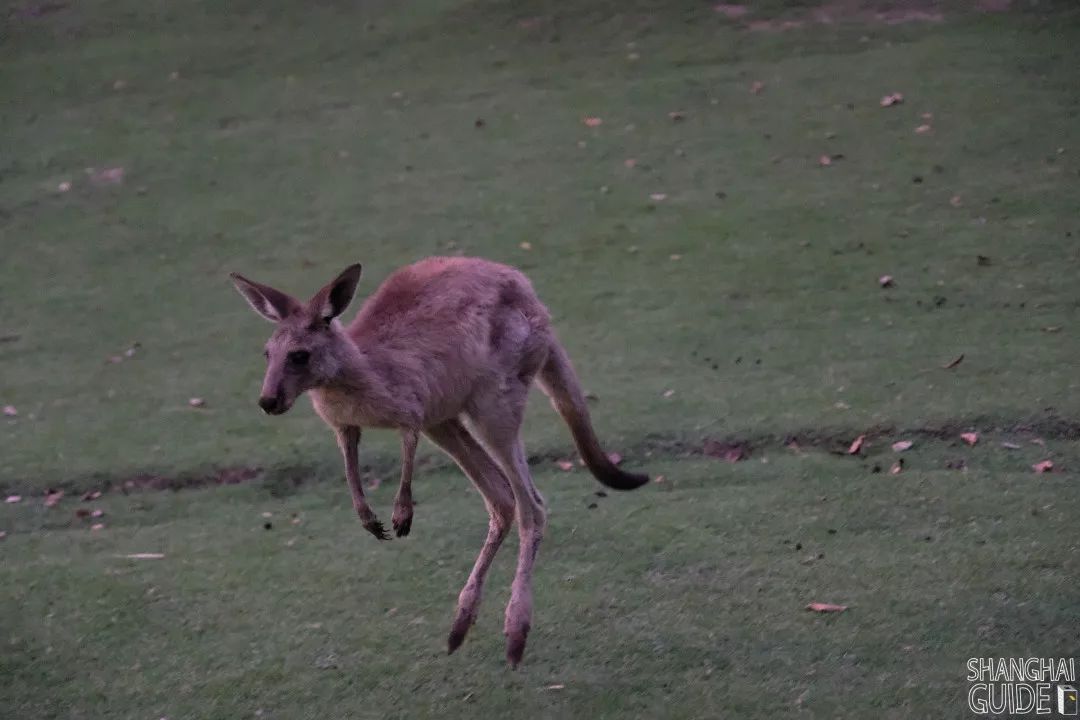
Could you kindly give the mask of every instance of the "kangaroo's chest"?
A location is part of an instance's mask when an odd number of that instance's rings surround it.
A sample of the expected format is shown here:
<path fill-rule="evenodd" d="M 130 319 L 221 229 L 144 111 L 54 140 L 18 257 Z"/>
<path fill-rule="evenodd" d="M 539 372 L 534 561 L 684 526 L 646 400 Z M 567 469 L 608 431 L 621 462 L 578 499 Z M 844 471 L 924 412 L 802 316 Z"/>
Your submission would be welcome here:
<path fill-rule="evenodd" d="M 381 414 L 372 412 L 355 394 L 346 390 L 333 388 L 312 389 L 309 394 L 316 413 L 329 425 L 333 427 L 351 426 L 364 427 L 387 427 L 392 425 L 387 418 L 381 417 Z"/>

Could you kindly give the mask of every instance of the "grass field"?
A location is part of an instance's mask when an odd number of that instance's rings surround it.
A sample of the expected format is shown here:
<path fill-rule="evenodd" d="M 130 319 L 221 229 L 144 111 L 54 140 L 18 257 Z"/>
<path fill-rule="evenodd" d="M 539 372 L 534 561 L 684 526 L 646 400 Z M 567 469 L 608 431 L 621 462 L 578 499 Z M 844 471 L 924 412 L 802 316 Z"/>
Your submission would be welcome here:
<path fill-rule="evenodd" d="M 893 24 L 842 2 L 824 24 L 806 2 L 761 2 L 737 20 L 700 3 L 427 0 L 404 4 L 94 0 L 10 6 L 0 21 L 0 132 L 0 402 L 18 413 L 0 420 L 0 490 L 24 499 L 1 508 L 0 689 L 6 716 L 22 718 L 485 717 L 967 717 L 964 660 L 974 656 L 1080 655 L 1076 514 L 1080 435 L 1076 278 L 1080 269 L 1080 13 L 1067 2 L 1018 2 L 1006 13 L 960 12 L 947 3 L 893 3 L 944 18 Z M 552 516 L 536 577 L 536 620 L 524 666 L 514 674 L 502 664 L 501 618 L 512 568 L 513 543 L 496 562 L 480 621 L 458 656 L 442 655 L 454 601 L 485 532 L 484 508 L 465 480 L 428 446 L 417 483 L 417 519 L 409 539 L 378 545 L 353 517 L 332 438 L 304 402 L 282 419 L 256 409 L 267 324 L 254 317 L 226 280 L 229 269 L 304 295 L 356 260 L 365 264 L 362 297 L 394 268 L 429 254 L 476 254 L 518 265 L 532 278 L 595 401 L 594 420 L 609 449 L 664 480 L 633 494 L 599 498 L 584 471 L 560 472 L 552 460 L 572 456 L 566 430 L 538 399 L 526 435 Z M 388 518 L 396 469 L 396 437 L 370 432 L 361 450 L 378 512 Z M 747 446 L 749 459 L 730 464 L 701 453 L 708 438 Z M 851 606 L 835 617 L 804 612 L 812 600 Z M 891 442 L 914 440 L 896 476 Z M 42 506 L 46 488 L 68 492 L 56 508 Z M 861 433 L 869 437 L 860 457 L 842 452 Z M 102 520 L 75 517 L 78 507 L 104 509 Z M 216 485 L 172 493 L 142 486 Z M 223 478 L 252 476 L 242 486 L 216 487 Z M 896 91 L 905 102 L 882 108 L 879 99 Z"/>

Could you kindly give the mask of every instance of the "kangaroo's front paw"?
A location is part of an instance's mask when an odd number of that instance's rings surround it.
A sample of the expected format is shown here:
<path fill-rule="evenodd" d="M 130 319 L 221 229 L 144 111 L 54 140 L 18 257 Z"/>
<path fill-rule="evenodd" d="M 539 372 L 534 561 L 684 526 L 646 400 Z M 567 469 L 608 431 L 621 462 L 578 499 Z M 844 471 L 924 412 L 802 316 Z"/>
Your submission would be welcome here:
<path fill-rule="evenodd" d="M 403 537 L 408 535 L 410 531 L 413 517 L 413 507 L 411 503 L 402 503 L 400 502 L 395 504 L 394 511 L 392 517 L 392 525 L 398 537 Z"/>

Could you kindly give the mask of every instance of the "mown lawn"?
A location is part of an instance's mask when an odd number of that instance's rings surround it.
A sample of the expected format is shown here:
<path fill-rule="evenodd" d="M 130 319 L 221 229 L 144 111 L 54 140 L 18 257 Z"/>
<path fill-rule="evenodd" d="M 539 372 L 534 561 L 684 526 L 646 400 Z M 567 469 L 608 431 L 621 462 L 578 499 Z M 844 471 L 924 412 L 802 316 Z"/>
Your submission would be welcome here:
<path fill-rule="evenodd" d="M 944 12 L 944 20 L 891 25 L 859 11 L 816 23 L 805 3 L 762 2 L 736 21 L 702 3 L 439 0 L 400 4 L 95 0 L 9 8 L 0 49 L 0 247 L 0 401 L 18 414 L 0 419 L 0 490 L 24 499 L 1 508 L 0 691 L 11 718 L 492 717 L 675 717 L 965 717 L 967 657 L 1077 655 L 1076 508 L 1080 429 L 1076 336 L 1080 177 L 1080 14 L 1067 3 L 1020 3 L 1008 13 Z M 395 267 L 430 254 L 477 254 L 519 265 L 534 281 L 596 402 L 593 417 L 609 448 L 666 482 L 602 499 L 583 471 L 560 472 L 551 460 L 571 456 L 566 431 L 540 399 L 526 429 L 539 483 L 553 509 L 537 577 L 535 630 L 521 671 L 504 668 L 500 629 L 514 543 L 496 563 L 481 619 L 459 656 L 441 654 L 456 595 L 484 535 L 483 506 L 464 480 L 427 447 L 413 537 L 378 545 L 352 516 L 332 439 L 306 404 L 278 419 L 255 408 L 267 325 L 253 316 L 226 280 L 229 269 L 305 294 L 353 261 L 364 262 L 363 296 Z M 393 434 L 367 433 L 363 453 L 379 512 L 389 518 L 396 459 Z M 123 490 L 125 481 L 199 485 L 225 470 L 252 469 L 246 485 L 171 492 Z M 731 464 L 700 454 L 706 437 L 747 443 L 749 459 Z M 812 600 L 850 605 L 836 617 L 804 612 Z M 896 476 L 891 442 L 914 440 Z M 842 452 L 861 433 L 870 433 L 861 458 Z M 42 506 L 47 487 L 68 492 L 56 508 Z M 102 519 L 75 518 L 76 507 L 104 509 Z M 905 102 L 885 109 L 879 99 L 896 91 Z"/>

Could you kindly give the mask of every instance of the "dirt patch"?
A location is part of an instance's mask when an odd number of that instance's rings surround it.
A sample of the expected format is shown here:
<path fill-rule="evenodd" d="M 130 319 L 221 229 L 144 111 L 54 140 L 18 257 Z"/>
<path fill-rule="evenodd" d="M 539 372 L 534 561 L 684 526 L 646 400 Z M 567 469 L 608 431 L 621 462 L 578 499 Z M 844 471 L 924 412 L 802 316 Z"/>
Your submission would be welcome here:
<path fill-rule="evenodd" d="M 913 23 L 938 23 L 945 19 L 944 9 L 945 4 L 939 0 L 897 0 L 893 2 L 868 2 L 864 0 L 834 0 L 820 5 L 784 13 L 779 16 L 769 17 L 757 16 L 752 5 L 720 3 L 712 6 L 717 13 L 740 24 L 747 30 L 759 32 L 778 32 L 813 25 L 829 25 L 843 23 L 894 25 Z M 977 12 L 1006 12 L 1012 8 L 1012 0 L 980 0 L 973 5 Z"/>

